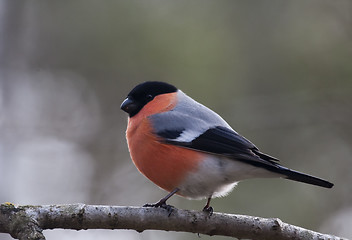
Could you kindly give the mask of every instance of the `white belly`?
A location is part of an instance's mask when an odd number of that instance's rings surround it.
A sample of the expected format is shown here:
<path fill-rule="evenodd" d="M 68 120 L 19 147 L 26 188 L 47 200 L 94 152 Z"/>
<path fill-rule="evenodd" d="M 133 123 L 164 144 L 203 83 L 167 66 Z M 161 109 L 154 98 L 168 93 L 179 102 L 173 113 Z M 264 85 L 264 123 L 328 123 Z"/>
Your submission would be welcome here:
<path fill-rule="evenodd" d="M 195 199 L 199 199 L 211 197 L 219 197 L 227 195 L 236 186 L 237 182 L 245 179 L 256 178 L 260 178 L 281 177 L 281 175 L 269 171 L 265 169 L 254 166 L 238 161 L 216 156 L 209 156 L 206 160 L 201 163 L 196 171 L 188 174 L 185 180 L 179 187 L 180 191 L 180 194 L 188 198 Z"/>

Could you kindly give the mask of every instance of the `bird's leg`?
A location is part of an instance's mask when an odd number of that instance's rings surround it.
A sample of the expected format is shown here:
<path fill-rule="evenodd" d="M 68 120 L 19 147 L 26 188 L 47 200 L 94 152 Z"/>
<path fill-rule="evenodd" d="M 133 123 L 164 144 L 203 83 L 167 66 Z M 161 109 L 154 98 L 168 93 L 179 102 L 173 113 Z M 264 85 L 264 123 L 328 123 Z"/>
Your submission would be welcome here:
<path fill-rule="evenodd" d="M 142 206 L 145 207 L 158 207 L 166 209 L 169 213 L 169 217 L 170 216 L 172 212 L 174 207 L 170 205 L 166 204 L 166 201 L 181 189 L 178 188 L 176 188 L 168 194 L 163 198 L 158 201 L 157 203 L 151 204 L 146 204 Z"/>
<path fill-rule="evenodd" d="M 210 205 L 210 203 L 212 196 L 210 196 L 209 198 L 208 196 L 207 202 L 203 209 L 203 211 L 208 213 L 210 217 L 213 213 L 213 209 Z"/>

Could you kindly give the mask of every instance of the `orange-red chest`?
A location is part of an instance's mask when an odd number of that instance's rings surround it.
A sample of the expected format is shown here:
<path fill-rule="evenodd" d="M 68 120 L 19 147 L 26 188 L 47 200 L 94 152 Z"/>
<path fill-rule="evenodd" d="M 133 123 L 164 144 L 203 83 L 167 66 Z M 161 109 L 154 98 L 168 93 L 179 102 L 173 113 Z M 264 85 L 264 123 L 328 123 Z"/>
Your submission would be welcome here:
<path fill-rule="evenodd" d="M 169 94 L 166 94 L 155 97 L 153 101 L 148 103 L 137 115 L 129 119 L 126 135 L 131 157 L 138 170 L 153 182 L 165 190 L 170 191 L 179 186 L 182 182 L 186 175 L 196 170 L 199 162 L 203 154 L 195 151 L 167 144 L 161 143 L 159 138 L 155 135 L 151 124 L 149 121 L 147 116 L 172 109 L 176 103 L 176 93 Z M 171 125 L 173 123 L 167 123 Z"/>

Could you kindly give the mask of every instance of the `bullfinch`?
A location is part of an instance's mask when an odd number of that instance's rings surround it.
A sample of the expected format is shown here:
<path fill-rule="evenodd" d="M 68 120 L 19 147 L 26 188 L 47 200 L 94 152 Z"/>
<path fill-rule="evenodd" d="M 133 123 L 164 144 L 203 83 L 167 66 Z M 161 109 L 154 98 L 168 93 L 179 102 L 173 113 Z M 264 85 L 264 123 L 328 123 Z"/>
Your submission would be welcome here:
<path fill-rule="evenodd" d="M 236 185 L 239 181 L 254 178 L 274 178 L 279 177 L 332 189 L 333 184 L 325 180 L 289 169 L 279 164 L 279 159 L 261 152 L 254 144 L 235 131 L 225 120 L 212 110 L 194 100 L 171 84 L 153 81 L 141 83 L 131 90 L 121 105 L 121 109 L 129 114 L 126 136 L 131 158 L 138 170 L 156 185 L 170 193 L 155 204 L 145 204 L 148 206 L 170 208 L 166 201 L 175 194 L 191 199 L 207 199 L 204 211 L 213 212 L 210 202 L 211 198 L 227 195 Z"/>

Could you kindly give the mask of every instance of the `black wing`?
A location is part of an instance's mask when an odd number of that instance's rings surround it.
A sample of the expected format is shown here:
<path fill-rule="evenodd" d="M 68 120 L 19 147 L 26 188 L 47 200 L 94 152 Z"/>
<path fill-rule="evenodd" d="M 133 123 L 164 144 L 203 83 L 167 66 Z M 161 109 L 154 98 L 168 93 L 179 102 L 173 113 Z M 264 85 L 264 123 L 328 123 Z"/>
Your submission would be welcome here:
<path fill-rule="evenodd" d="M 160 133 L 159 136 L 163 138 L 165 143 L 167 143 L 213 154 L 221 155 L 235 160 L 244 162 L 248 164 L 264 168 L 270 171 L 284 175 L 288 179 L 315 185 L 327 188 L 331 188 L 333 184 L 325 180 L 309 175 L 281 166 L 278 162 L 279 160 L 273 157 L 263 153 L 251 142 L 229 128 L 218 126 L 208 130 L 190 142 L 183 142 L 177 141 L 177 137 L 181 136 L 183 130 L 175 131 L 169 131 Z"/>
<path fill-rule="evenodd" d="M 171 144 L 185 147 L 200 151 L 207 152 L 212 154 L 223 155 L 229 158 L 232 158 L 237 160 L 255 162 L 266 163 L 271 165 L 280 160 L 266 154 L 260 152 L 258 148 L 252 143 L 248 140 L 234 131 L 228 128 L 220 126 L 217 126 L 206 131 L 202 134 L 190 142 L 181 142 L 170 136 L 178 136 L 181 134 L 179 130 L 172 135 L 169 131 L 166 135 L 163 131 L 163 133 L 159 133 L 159 136 L 166 137 L 165 142 Z"/>

